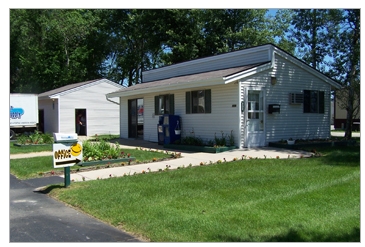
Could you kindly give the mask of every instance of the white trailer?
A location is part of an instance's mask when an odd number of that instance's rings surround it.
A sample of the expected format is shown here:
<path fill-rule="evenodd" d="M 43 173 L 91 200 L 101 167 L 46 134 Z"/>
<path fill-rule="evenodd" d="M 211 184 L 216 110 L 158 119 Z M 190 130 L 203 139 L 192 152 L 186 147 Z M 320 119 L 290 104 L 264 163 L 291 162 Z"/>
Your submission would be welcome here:
<path fill-rule="evenodd" d="M 10 94 L 10 139 L 14 138 L 16 133 L 32 132 L 38 129 L 38 94 L 24 94 L 18 93 L 20 94 Z"/>

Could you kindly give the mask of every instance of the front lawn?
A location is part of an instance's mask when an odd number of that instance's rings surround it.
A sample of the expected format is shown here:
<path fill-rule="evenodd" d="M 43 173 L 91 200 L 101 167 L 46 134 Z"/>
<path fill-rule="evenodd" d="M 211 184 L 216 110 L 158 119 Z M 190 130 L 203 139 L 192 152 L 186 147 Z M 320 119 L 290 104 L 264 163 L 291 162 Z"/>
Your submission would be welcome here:
<path fill-rule="evenodd" d="M 28 145 L 18 146 L 13 145 L 14 143 L 14 142 L 10 142 L 10 154 L 30 153 L 36 152 L 49 151 L 53 152 L 53 144 L 32 145 Z"/>
<path fill-rule="evenodd" d="M 336 147 L 316 148 L 316 157 L 297 159 L 252 159 L 171 170 L 76 183 L 72 183 L 67 189 L 52 185 L 46 190 L 50 195 L 103 221 L 123 229 L 151 242 L 360 242 L 360 146 L 352 147 Z"/>

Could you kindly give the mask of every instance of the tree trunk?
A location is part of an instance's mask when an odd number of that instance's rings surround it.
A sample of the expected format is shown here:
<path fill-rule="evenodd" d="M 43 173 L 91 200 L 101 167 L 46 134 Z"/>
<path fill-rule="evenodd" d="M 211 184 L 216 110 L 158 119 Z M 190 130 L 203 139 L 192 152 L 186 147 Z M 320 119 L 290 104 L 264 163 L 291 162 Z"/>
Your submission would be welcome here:
<path fill-rule="evenodd" d="M 353 120 L 352 122 L 353 116 L 353 104 L 354 92 L 353 87 L 350 86 L 348 90 L 349 92 L 348 96 L 347 111 L 346 126 L 345 130 L 345 134 L 344 138 L 348 140 L 352 138 L 352 132 Z"/>

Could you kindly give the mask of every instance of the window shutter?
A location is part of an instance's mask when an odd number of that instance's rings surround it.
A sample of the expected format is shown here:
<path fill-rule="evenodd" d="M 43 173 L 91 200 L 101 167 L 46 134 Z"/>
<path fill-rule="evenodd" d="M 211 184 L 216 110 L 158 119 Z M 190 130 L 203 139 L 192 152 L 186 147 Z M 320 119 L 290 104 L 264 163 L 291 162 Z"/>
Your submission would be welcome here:
<path fill-rule="evenodd" d="M 306 113 L 310 113 L 310 90 L 303 90 L 304 101 L 303 102 L 303 112 Z"/>
<path fill-rule="evenodd" d="M 324 91 L 319 91 L 319 113 L 324 113 L 325 107 L 325 102 Z"/>
<path fill-rule="evenodd" d="M 155 115 L 159 115 L 159 96 L 155 96 Z"/>
<path fill-rule="evenodd" d="M 170 114 L 174 115 L 175 114 L 174 107 L 174 94 L 170 94 L 169 96 L 169 100 Z"/>
<path fill-rule="evenodd" d="M 205 90 L 205 113 L 211 113 L 211 90 L 209 89 L 210 90 Z"/>
<path fill-rule="evenodd" d="M 186 92 L 186 114 L 190 114 L 191 112 L 191 92 Z"/>

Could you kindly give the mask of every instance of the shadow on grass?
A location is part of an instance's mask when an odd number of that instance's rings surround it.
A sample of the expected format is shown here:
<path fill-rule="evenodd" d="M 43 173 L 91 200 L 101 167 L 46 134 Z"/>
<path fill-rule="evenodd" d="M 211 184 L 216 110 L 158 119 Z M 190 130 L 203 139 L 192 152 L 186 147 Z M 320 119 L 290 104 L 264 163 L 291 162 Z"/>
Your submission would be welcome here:
<path fill-rule="evenodd" d="M 336 166 L 342 166 L 355 167 L 360 166 L 360 148 L 359 146 L 356 146 L 352 147 L 342 147 L 341 149 L 337 149 L 333 150 L 332 151 L 331 153 L 322 157 L 323 163 L 327 165 Z"/>
<path fill-rule="evenodd" d="M 360 242 L 360 230 L 357 226 L 349 233 L 342 234 L 340 233 L 335 233 L 324 235 L 319 234 L 314 232 L 309 234 L 305 233 L 307 237 L 303 237 L 303 234 L 301 230 L 291 229 L 285 234 L 282 234 L 277 236 L 267 237 L 268 238 L 263 237 L 261 242 Z M 227 236 L 220 235 L 222 236 L 218 236 L 219 241 L 226 242 L 257 242 L 254 237 L 243 238 Z"/>
<path fill-rule="evenodd" d="M 304 239 L 301 235 L 301 231 L 296 230 L 294 229 L 290 229 L 288 233 L 286 235 L 280 236 L 275 236 L 267 240 L 267 242 L 360 242 L 360 230 L 357 226 L 349 233 L 342 234 L 340 233 L 333 233 L 326 235 L 319 235 L 319 234 L 314 232 L 314 233 L 309 234 L 312 235 Z"/>

